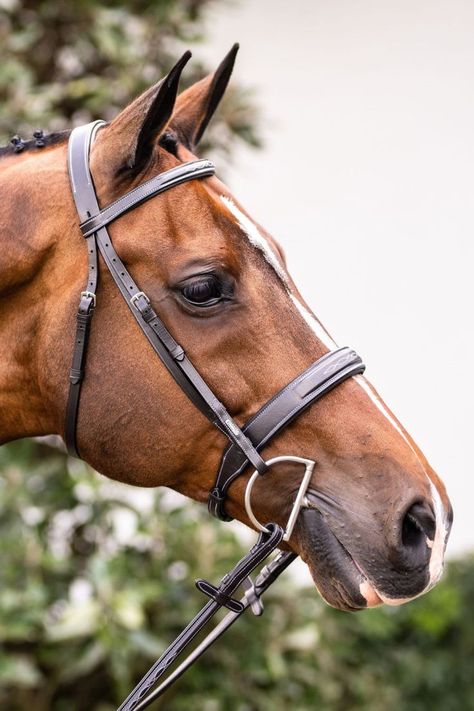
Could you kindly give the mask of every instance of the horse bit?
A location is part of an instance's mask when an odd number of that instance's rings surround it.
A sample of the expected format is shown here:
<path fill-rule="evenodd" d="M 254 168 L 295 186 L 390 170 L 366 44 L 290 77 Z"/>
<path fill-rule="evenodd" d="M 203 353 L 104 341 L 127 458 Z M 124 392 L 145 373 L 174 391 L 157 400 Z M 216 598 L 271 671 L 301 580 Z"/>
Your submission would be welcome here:
<path fill-rule="evenodd" d="M 88 253 L 88 279 L 86 288 L 80 295 L 65 425 L 65 440 L 70 453 L 79 457 L 76 439 L 76 431 L 81 389 L 85 371 L 88 337 L 95 306 L 99 271 L 98 250 L 134 317 L 155 352 L 178 384 L 194 404 L 230 441 L 223 454 L 214 486 L 209 494 L 208 507 L 211 514 L 224 521 L 232 520 L 223 507 L 229 487 L 251 464 L 255 470 L 248 482 L 245 494 L 245 507 L 249 518 L 261 534 L 252 548 L 222 580 L 217 587 L 204 580 L 198 580 L 195 585 L 210 599 L 156 662 L 122 704 L 117 711 L 139 711 L 161 695 L 249 606 L 256 615 L 262 614 L 261 595 L 297 556 L 292 552 L 280 552 L 259 573 L 254 582 L 249 576 L 282 542 L 289 540 L 301 508 L 307 505 L 305 495 L 315 465 L 315 461 L 295 456 L 280 456 L 264 461 L 259 452 L 269 441 L 313 403 L 348 378 L 365 371 L 360 356 L 346 346 L 325 354 L 275 395 L 241 428 L 205 382 L 155 311 L 148 297 L 137 285 L 114 249 L 106 227 L 122 215 L 149 199 L 182 183 L 215 175 L 214 165 L 209 160 L 196 160 L 185 163 L 159 174 L 138 186 L 103 209 L 99 206 L 89 166 L 90 148 L 98 129 L 106 123 L 97 121 L 73 130 L 69 139 L 68 166 L 73 195 Z M 257 478 L 279 462 L 293 462 L 306 468 L 284 531 L 277 523 L 261 524 L 254 515 L 251 504 L 252 487 Z M 151 689 L 204 626 L 222 606 L 230 611 L 155 690 Z M 242 585 L 244 596 L 238 601 L 232 595 Z"/>

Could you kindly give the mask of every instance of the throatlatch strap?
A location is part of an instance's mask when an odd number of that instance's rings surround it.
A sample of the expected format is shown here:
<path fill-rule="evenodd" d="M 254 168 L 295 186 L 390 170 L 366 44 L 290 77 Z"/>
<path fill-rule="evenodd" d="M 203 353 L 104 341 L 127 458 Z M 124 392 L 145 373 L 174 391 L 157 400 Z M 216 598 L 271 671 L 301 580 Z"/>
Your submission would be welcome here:
<path fill-rule="evenodd" d="M 84 368 L 91 322 L 94 310 L 95 297 L 95 293 L 89 293 L 83 292 L 76 317 L 76 323 L 75 342 L 73 352 L 72 366 L 70 370 L 69 381 L 69 391 L 66 409 L 65 432 L 65 441 L 68 451 L 75 456 L 79 456 L 77 449 L 76 436 L 76 427 L 80 396 L 84 372 Z"/>
<path fill-rule="evenodd" d="M 89 167 L 89 153 L 93 134 L 104 122 L 97 122 L 72 130 L 69 146 L 69 169 L 74 198 L 87 239 L 96 239 L 100 251 L 114 280 L 137 322 L 153 348 L 178 384 L 195 405 L 244 455 L 247 460 L 261 473 L 267 470 L 263 460 L 220 401 L 215 396 L 151 306 L 149 299 L 138 287 L 115 251 L 105 225 L 142 202 L 180 183 L 214 174 L 214 165 L 209 161 L 195 161 L 177 167 L 159 175 L 130 192 L 101 211 L 99 207 Z M 75 430 L 79 393 L 75 399 L 70 398 L 66 417 L 67 431 Z M 83 363 L 86 353 L 85 348 L 81 358 Z M 78 452 L 74 443 L 73 454 Z"/>
<path fill-rule="evenodd" d="M 77 448 L 77 437 L 76 433 L 81 391 L 87 354 L 88 340 L 92 318 L 96 302 L 96 295 L 98 279 L 98 256 L 95 235 L 91 233 L 86 240 L 88 263 L 88 271 L 86 289 L 81 294 L 76 320 L 76 328 L 71 369 L 69 379 L 69 390 L 66 408 L 65 425 L 65 441 L 68 451 L 75 456 L 79 456 Z M 77 151 L 76 142 L 79 132 L 74 141 L 70 140 L 68 147 L 69 158 L 68 162 L 70 179 L 73 196 L 78 214 L 81 221 L 89 217 L 88 204 L 84 191 L 78 189 L 77 183 L 83 185 L 89 182 L 92 189 L 93 187 L 86 163 L 82 164 L 77 164 L 74 173 L 71 169 L 72 161 L 72 154 Z M 90 146 L 96 132 L 105 122 L 97 121 L 89 125 L 87 132 L 81 133 L 81 138 L 84 142 L 87 155 L 89 155 Z"/>

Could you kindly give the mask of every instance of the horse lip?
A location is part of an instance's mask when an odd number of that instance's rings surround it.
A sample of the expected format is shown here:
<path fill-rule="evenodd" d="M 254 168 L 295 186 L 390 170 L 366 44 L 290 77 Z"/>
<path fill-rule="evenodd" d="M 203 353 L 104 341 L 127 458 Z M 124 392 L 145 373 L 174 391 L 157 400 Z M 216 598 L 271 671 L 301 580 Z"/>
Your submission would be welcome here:
<path fill-rule="evenodd" d="M 334 510 L 336 508 L 340 510 L 340 505 L 330 497 L 309 489 L 304 500 L 304 507 L 318 511 L 329 531 L 345 552 L 352 563 L 363 579 L 359 586 L 359 592 L 366 601 L 368 608 L 379 606 L 385 603 L 394 604 L 394 602 L 381 595 L 372 583 L 369 577 L 360 565 L 354 556 L 340 540 L 329 524 L 325 515 L 330 509 Z M 314 502 L 317 501 L 319 505 Z"/>
<path fill-rule="evenodd" d="M 330 496 L 314 490 L 308 489 L 304 502 L 304 508 L 316 510 L 322 517 L 327 527 L 339 544 L 344 550 L 363 579 L 359 587 L 359 592 L 365 599 L 367 603 L 367 607 L 373 607 L 385 604 L 391 606 L 398 606 L 410 601 L 422 595 L 436 583 L 435 581 L 415 595 L 408 597 L 395 598 L 387 596 L 378 590 L 372 582 L 370 578 L 352 554 L 340 540 L 327 521 L 327 514 L 334 514 L 342 510 L 341 505 L 334 499 Z"/>

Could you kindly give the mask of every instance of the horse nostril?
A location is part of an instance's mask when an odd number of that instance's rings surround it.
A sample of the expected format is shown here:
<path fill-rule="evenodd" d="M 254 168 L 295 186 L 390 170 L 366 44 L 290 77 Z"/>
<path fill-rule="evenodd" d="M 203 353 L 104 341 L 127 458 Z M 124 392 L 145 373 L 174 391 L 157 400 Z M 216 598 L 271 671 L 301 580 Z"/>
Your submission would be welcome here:
<path fill-rule="evenodd" d="M 405 514 L 402 523 L 402 542 L 405 547 L 416 547 L 421 541 L 425 542 L 426 538 L 433 540 L 435 535 L 436 523 L 433 513 L 427 504 L 418 502 L 412 505 Z"/>

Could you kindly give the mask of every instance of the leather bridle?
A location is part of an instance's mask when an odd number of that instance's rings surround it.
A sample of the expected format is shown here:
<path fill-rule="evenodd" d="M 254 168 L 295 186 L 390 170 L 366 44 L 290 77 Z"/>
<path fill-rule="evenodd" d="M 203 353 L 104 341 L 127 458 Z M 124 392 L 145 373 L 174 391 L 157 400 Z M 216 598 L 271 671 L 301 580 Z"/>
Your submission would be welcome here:
<path fill-rule="evenodd" d="M 198 587 L 211 599 L 195 619 L 162 656 L 121 707 L 120 711 L 143 709 L 176 678 L 219 635 L 211 633 L 176 671 L 171 674 L 160 687 L 143 699 L 144 695 L 212 615 L 223 605 L 230 609 L 229 615 L 218 625 L 220 635 L 249 605 L 259 615 L 260 595 L 295 557 L 294 553 L 282 553 L 262 571 L 254 584 L 248 577 L 250 572 L 274 550 L 282 540 L 289 539 L 304 498 L 314 465 L 312 460 L 292 456 L 278 457 L 265 462 L 260 453 L 267 443 L 306 409 L 335 387 L 352 376 L 362 373 L 365 368 L 360 357 L 351 349 L 344 347 L 325 354 L 275 395 L 241 428 L 206 383 L 154 309 L 149 298 L 138 286 L 115 250 L 107 228 L 109 224 L 147 200 L 182 183 L 215 175 L 215 168 L 209 160 L 197 160 L 179 165 L 148 180 L 104 208 L 99 206 L 89 166 L 89 152 L 97 130 L 106 125 L 100 120 L 73 130 L 69 139 L 68 166 L 73 195 L 88 253 L 88 275 L 86 289 L 81 293 L 78 311 L 65 424 L 65 441 L 70 453 L 79 457 L 76 435 L 81 389 L 85 372 L 88 338 L 95 306 L 99 272 L 99 253 L 138 324 L 156 354 L 191 401 L 230 441 L 224 452 L 214 486 L 209 494 L 208 506 L 210 513 L 222 520 L 232 520 L 223 506 L 230 486 L 251 464 L 255 472 L 248 482 L 245 503 L 250 520 L 262 531 L 257 543 L 250 552 L 223 580 L 218 588 L 205 581 L 198 581 Z M 305 464 L 305 472 L 285 532 L 274 522 L 263 526 L 253 514 L 250 499 L 251 488 L 256 477 L 264 473 L 279 460 Z M 231 595 L 242 584 L 247 586 L 243 601 L 234 600 Z"/>

